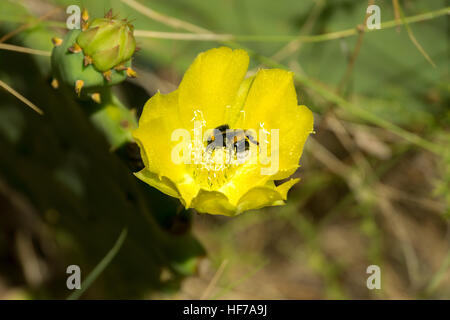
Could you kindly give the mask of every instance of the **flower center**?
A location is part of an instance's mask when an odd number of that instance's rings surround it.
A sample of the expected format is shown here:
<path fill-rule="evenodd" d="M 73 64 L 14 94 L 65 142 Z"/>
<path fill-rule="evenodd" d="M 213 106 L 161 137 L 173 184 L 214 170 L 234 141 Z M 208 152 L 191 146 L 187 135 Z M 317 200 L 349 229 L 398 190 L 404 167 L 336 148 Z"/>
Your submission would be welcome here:
<path fill-rule="evenodd" d="M 228 124 L 221 125 L 214 129 L 206 129 L 206 123 L 200 110 L 195 110 L 193 119 L 194 127 L 192 132 L 194 138 L 190 143 L 188 148 L 191 155 L 191 163 L 189 166 L 191 170 L 191 175 L 200 187 L 209 190 L 216 190 L 231 180 L 238 167 L 251 160 L 258 152 L 252 151 L 249 145 L 257 146 L 258 142 L 252 137 L 247 136 L 244 130 L 231 130 Z"/>
<path fill-rule="evenodd" d="M 192 172 L 192 176 L 201 187 L 210 190 L 216 190 L 229 181 L 233 176 L 236 169 L 242 163 L 239 163 L 235 160 L 227 161 L 228 151 L 224 148 L 218 148 L 211 152 L 207 151 L 205 146 L 201 152 L 202 158 L 198 161 L 194 161 L 191 166 Z"/>

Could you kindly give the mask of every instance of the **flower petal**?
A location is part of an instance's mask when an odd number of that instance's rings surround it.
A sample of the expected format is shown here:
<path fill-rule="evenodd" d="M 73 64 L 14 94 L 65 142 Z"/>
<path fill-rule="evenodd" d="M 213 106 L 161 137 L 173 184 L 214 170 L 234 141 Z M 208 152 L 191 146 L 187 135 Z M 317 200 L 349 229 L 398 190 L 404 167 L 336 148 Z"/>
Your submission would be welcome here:
<path fill-rule="evenodd" d="M 259 186 L 251 189 L 243 196 L 239 200 L 237 207 L 237 214 L 248 210 L 252 210 L 257 209 L 268 206 L 275 206 L 284 205 L 287 198 L 287 194 L 290 188 L 301 179 L 292 179 L 275 188 L 273 181 L 268 182 L 265 186 Z"/>
<path fill-rule="evenodd" d="M 211 214 L 220 215 L 232 216 L 236 214 L 236 207 L 231 204 L 228 199 L 223 193 L 216 191 L 209 191 L 201 189 L 196 197 L 192 201 L 191 207 L 196 209 L 199 213 L 207 213 Z"/>
<path fill-rule="evenodd" d="M 261 186 L 250 189 L 240 200 L 237 207 L 237 212 L 241 213 L 245 211 L 257 209 L 268 206 L 284 205 L 284 202 L 282 199 L 280 194 L 274 189 L 262 186 Z"/>
<path fill-rule="evenodd" d="M 160 181 L 166 178 L 175 186 L 180 198 L 185 206 L 189 207 L 191 200 L 197 193 L 199 188 L 188 172 L 186 163 L 175 163 L 172 158 L 172 149 L 183 142 L 177 141 L 172 141 L 172 135 L 175 129 L 181 129 L 181 123 L 177 115 L 178 103 L 178 92 L 175 91 L 166 95 L 158 93 L 149 100 L 145 106 L 139 122 L 139 128 L 133 132 L 133 136 L 140 147 L 143 160 L 145 165 L 145 169 L 157 176 Z M 166 186 L 154 182 L 154 177 L 148 178 L 149 173 L 138 175 L 139 178 L 147 178 L 142 180 L 154 186 L 164 193 L 173 192 L 167 190 Z"/>
<path fill-rule="evenodd" d="M 156 174 L 155 174 L 144 168 L 145 169 L 133 174 L 138 178 L 153 187 L 168 195 L 173 197 L 180 198 L 180 196 L 175 186 L 172 181 L 165 177 L 160 177 Z"/>
<path fill-rule="evenodd" d="M 297 106 L 297 97 L 293 81 L 293 73 L 281 69 L 259 70 L 250 89 L 245 105 L 243 114 L 237 123 L 237 128 L 257 130 L 258 135 L 261 128 L 270 132 L 271 129 L 279 129 L 279 149 L 275 145 L 273 150 L 279 150 L 279 168 L 278 173 L 273 176 L 274 181 L 288 177 L 295 171 L 302 153 L 304 144 L 308 136 L 313 131 L 313 116 L 311 111 L 305 106 Z M 268 139 L 270 143 L 270 134 Z"/>
<path fill-rule="evenodd" d="M 180 91 L 176 90 L 172 92 L 167 94 L 161 94 L 159 91 L 148 100 L 144 106 L 142 113 L 139 120 L 139 125 L 142 125 L 151 120 L 159 118 L 167 117 L 171 117 L 172 122 L 174 123 L 173 127 L 179 127 L 181 123 L 178 116 L 178 100 L 179 92 Z"/>
<path fill-rule="evenodd" d="M 178 143 L 171 141 L 172 132 L 181 125 L 176 113 L 178 104 L 178 92 L 175 91 L 169 94 L 163 95 L 159 92 L 149 99 L 145 105 L 139 121 L 138 129 L 133 132 L 133 136 L 139 145 L 145 166 L 149 171 L 165 176 L 172 171 L 177 172 L 182 169 L 182 165 L 175 166 L 171 158 L 171 152 L 172 146 Z"/>
<path fill-rule="evenodd" d="M 255 76 L 253 76 L 243 80 L 237 92 L 236 100 L 233 105 L 226 109 L 225 119 L 224 123 L 229 124 L 230 128 L 234 128 L 235 125 L 242 113 L 249 91 L 254 80 Z"/>
<path fill-rule="evenodd" d="M 197 117 L 195 119 L 201 121 L 205 120 L 209 130 L 224 124 L 227 106 L 232 106 L 236 100 L 238 90 L 243 80 L 247 70 L 249 62 L 248 54 L 243 50 L 238 49 L 234 50 L 224 47 L 219 47 L 199 54 L 193 63 L 186 72 L 179 87 L 179 113 L 185 128 L 193 127 L 192 118 Z"/>
<path fill-rule="evenodd" d="M 292 187 L 294 185 L 300 181 L 299 177 L 294 179 L 291 179 L 276 187 L 277 190 L 281 196 L 283 200 L 287 200 L 287 196 L 288 192 Z"/>
<path fill-rule="evenodd" d="M 260 166 L 256 164 L 245 164 L 237 169 L 232 178 L 224 185 L 218 190 L 228 196 L 230 203 L 236 206 L 240 198 L 252 188 L 256 186 L 261 186 L 265 185 L 267 181 L 271 178 L 269 175 L 262 175 Z"/>

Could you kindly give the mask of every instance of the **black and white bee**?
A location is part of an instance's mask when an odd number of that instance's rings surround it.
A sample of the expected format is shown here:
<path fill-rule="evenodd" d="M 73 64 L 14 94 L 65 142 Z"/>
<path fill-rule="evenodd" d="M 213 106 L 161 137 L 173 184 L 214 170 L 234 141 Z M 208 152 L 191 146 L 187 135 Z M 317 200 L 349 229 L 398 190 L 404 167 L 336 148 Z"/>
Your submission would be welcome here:
<path fill-rule="evenodd" d="M 250 147 L 250 142 L 258 146 L 259 146 L 259 142 L 246 130 L 238 129 L 231 129 L 227 123 L 223 125 L 219 126 L 214 129 L 212 135 L 209 136 L 207 140 L 206 152 L 210 154 L 216 149 L 221 148 L 226 148 L 229 154 L 234 154 L 238 157 L 244 152 L 249 151 Z"/>

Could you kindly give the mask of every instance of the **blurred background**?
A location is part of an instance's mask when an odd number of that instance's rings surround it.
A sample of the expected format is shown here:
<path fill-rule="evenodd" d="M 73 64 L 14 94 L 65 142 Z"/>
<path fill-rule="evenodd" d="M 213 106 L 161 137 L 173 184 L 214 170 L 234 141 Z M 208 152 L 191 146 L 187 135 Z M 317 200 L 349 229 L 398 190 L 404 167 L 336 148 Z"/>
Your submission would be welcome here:
<path fill-rule="evenodd" d="M 66 287 L 66 266 L 73 264 L 81 266 L 83 280 L 92 273 L 96 279 L 81 298 L 244 299 L 450 299 L 450 109 L 448 21 L 449 8 L 446 0 L 279 0 L 116 0 L 94 1 L 56 0 L 2 0 L 0 4 L 0 79 L 45 111 L 44 117 L 36 113 L 2 87 L 0 93 L 0 299 L 66 298 L 71 293 Z M 111 7 L 120 17 L 132 19 L 139 48 L 133 63 L 140 77 L 119 85 L 114 91 L 127 106 L 140 112 L 145 102 L 158 90 L 166 94 L 177 87 L 185 70 L 199 52 L 222 45 L 246 48 L 251 54 L 250 73 L 265 67 L 283 67 L 294 71 L 299 102 L 314 111 L 316 133 L 308 139 L 297 176 L 302 180 L 290 192 L 286 206 L 261 209 L 230 218 L 181 210 L 178 202 L 136 180 L 125 163 L 127 150 L 111 151 L 105 139 L 92 123 L 91 113 L 70 95 L 52 89 L 49 53 L 52 48 L 51 38 L 65 34 L 66 8 L 72 4 L 88 8 L 91 17 L 103 16 Z M 373 3 L 380 7 L 382 29 L 363 32 L 367 7 Z M 366 268 L 375 264 L 381 269 L 381 290 L 368 290 Z M 128 235 L 112 260 L 108 258 L 117 240 L 124 229 Z M 100 260 L 108 264 L 105 270 L 97 269 Z"/>

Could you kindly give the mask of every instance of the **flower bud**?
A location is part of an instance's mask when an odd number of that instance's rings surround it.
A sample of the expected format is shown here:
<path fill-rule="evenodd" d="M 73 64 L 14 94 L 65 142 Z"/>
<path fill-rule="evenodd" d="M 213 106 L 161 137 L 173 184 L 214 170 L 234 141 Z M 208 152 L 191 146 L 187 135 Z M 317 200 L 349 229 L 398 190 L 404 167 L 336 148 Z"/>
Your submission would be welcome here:
<path fill-rule="evenodd" d="M 117 20 L 104 18 L 94 20 L 87 30 L 81 32 L 77 38 L 77 43 L 81 48 L 85 56 L 89 58 L 88 61 L 92 63 L 97 70 L 101 72 L 105 72 L 113 68 L 121 65 L 132 57 L 136 47 L 135 39 L 133 35 L 133 26 L 124 20 Z"/>

